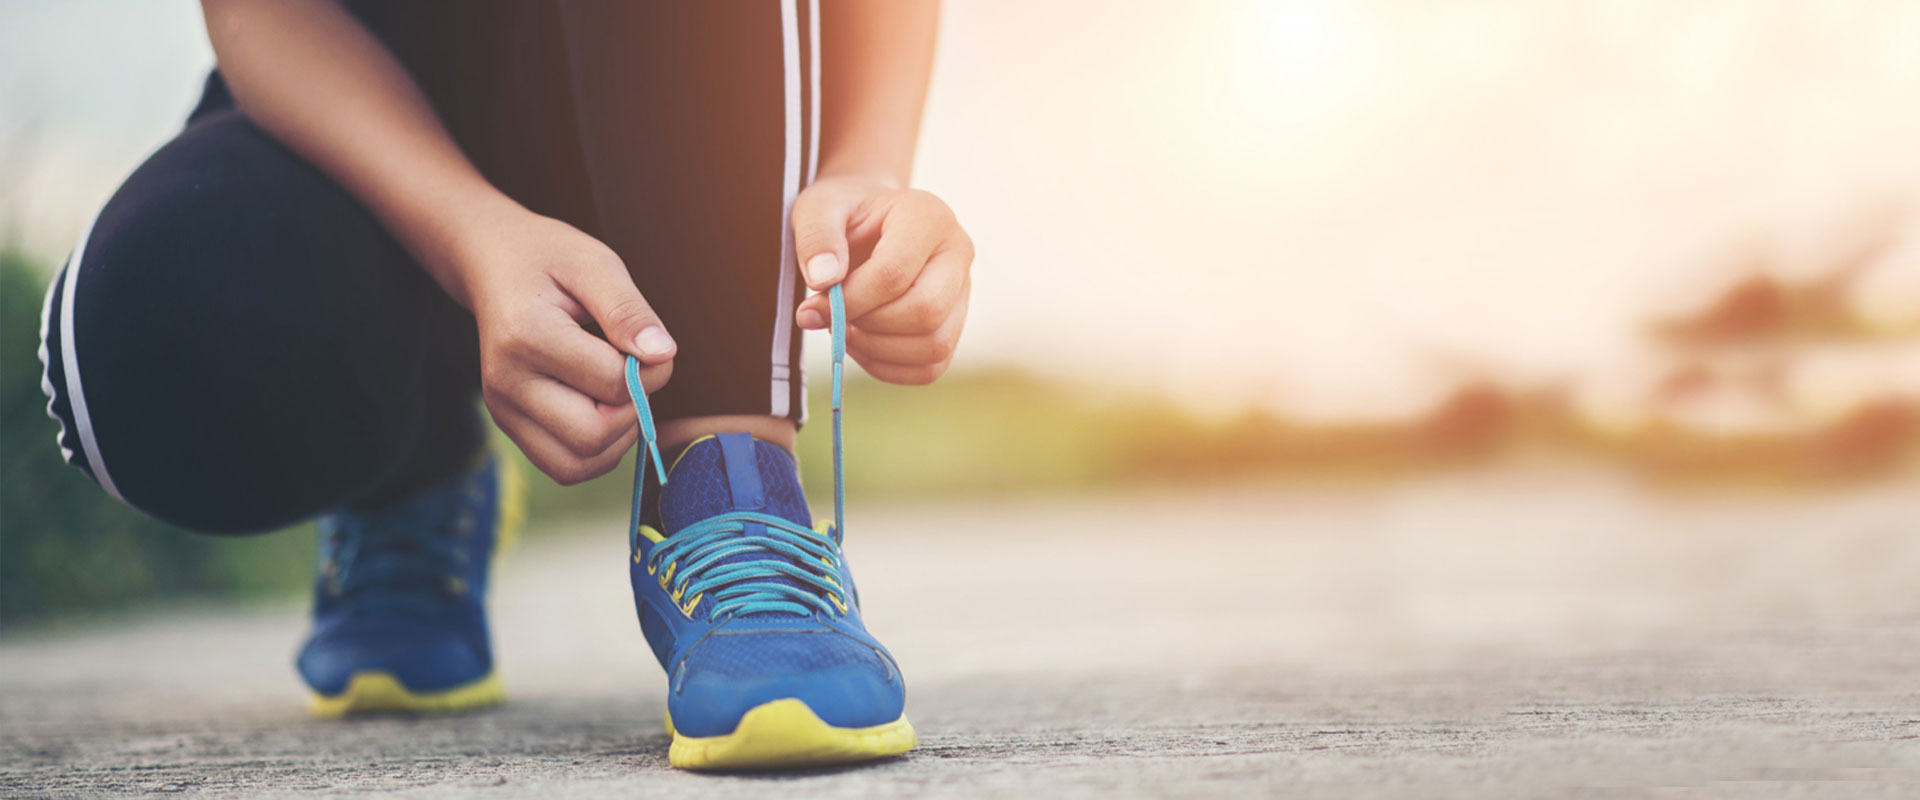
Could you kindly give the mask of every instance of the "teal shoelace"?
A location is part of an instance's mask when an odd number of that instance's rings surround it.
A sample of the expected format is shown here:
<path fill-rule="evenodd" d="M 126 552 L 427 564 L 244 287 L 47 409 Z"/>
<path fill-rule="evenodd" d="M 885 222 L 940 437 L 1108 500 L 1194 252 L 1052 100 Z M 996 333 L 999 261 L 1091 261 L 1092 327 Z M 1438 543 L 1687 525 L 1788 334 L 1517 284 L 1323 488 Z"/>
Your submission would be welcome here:
<path fill-rule="evenodd" d="M 724 614 L 784 613 L 798 616 L 845 613 L 853 602 L 846 591 L 839 542 L 844 536 L 844 490 L 842 444 L 842 404 L 846 331 L 843 292 L 837 284 L 828 290 L 830 308 L 832 443 L 835 520 L 830 536 L 786 519 L 756 512 L 727 512 L 687 526 L 653 547 L 646 562 L 650 574 L 666 574 L 673 598 L 690 614 L 701 608 L 709 618 Z M 636 464 L 630 530 L 630 549 L 638 546 L 642 496 L 649 460 L 664 486 L 668 477 L 658 449 L 656 430 L 645 391 L 639 379 L 640 361 L 629 355 L 626 364 L 626 381 L 638 415 L 644 452 Z M 749 525 L 759 530 L 749 536 Z"/>

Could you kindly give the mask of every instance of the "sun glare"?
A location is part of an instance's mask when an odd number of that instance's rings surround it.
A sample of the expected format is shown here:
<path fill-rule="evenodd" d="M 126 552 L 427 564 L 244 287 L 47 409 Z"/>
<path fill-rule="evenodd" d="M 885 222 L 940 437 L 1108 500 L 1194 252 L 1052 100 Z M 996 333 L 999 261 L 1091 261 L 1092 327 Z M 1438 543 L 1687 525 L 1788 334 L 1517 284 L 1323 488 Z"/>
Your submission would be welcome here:
<path fill-rule="evenodd" d="M 1294 75 L 1320 77 L 1335 66 L 1346 42 L 1346 31 L 1337 9 L 1325 4 L 1308 0 L 1265 3 L 1258 6 L 1260 16 L 1253 29 L 1257 34 L 1259 60 L 1265 69 Z"/>

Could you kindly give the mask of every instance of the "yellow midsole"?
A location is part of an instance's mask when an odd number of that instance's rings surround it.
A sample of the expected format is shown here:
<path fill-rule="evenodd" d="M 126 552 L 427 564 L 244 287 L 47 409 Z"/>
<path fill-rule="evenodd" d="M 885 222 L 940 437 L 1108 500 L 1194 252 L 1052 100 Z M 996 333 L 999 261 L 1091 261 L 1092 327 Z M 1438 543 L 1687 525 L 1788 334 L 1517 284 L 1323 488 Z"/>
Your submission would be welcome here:
<path fill-rule="evenodd" d="M 346 689 L 337 695 L 312 694 L 309 708 L 314 715 L 325 717 L 335 717 L 353 713 L 403 712 L 439 712 L 456 711 L 496 704 L 505 700 L 504 686 L 497 672 L 491 672 L 479 680 L 444 691 L 420 693 L 410 691 L 389 673 L 382 671 L 358 672 L 351 678 Z"/>
<path fill-rule="evenodd" d="M 838 728 L 823 722 L 804 702 L 794 697 L 767 702 L 746 712 L 734 733 L 707 737 L 690 737 L 675 731 L 670 714 L 665 723 L 673 739 L 669 753 L 669 763 L 678 768 L 721 770 L 808 766 L 863 761 L 902 754 L 917 746 L 917 737 L 905 715 L 892 722 L 864 728 Z"/>

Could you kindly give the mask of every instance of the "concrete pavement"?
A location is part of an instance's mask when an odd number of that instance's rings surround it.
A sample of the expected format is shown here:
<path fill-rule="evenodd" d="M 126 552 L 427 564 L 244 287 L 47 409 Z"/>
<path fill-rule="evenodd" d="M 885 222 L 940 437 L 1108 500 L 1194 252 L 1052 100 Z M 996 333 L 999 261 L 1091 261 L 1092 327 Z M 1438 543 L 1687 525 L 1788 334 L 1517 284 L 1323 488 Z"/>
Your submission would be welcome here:
<path fill-rule="evenodd" d="M 1877 486 L 1820 496 L 1657 499 L 1605 475 L 1556 473 L 1460 477 L 1375 489 L 1290 489 L 1057 501 L 970 502 L 911 508 L 853 507 L 851 554 L 874 628 L 901 658 L 923 747 L 907 757 L 867 767 L 741 777 L 692 776 L 666 767 L 661 676 L 640 639 L 624 581 L 622 518 L 534 533 L 504 567 L 496 605 L 498 649 L 512 700 L 498 711 L 441 719 L 308 720 L 289 662 L 301 631 L 301 608 L 167 608 L 74 631 L 15 634 L 0 643 L 0 797 L 104 794 L 653 797 L 898 795 L 1420 797 L 1917 797 L 1920 782 L 1920 488 Z"/>

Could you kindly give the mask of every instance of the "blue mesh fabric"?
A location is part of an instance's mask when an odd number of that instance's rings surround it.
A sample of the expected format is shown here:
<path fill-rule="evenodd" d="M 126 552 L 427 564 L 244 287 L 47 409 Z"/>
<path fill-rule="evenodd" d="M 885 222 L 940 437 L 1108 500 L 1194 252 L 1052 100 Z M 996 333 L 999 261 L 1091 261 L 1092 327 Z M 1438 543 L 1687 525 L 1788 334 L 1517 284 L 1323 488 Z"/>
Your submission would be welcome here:
<path fill-rule="evenodd" d="M 728 486 L 726 469 L 719 440 L 708 438 L 693 444 L 677 460 L 662 491 L 661 518 L 667 535 L 701 520 L 735 509 Z M 759 475 L 766 500 L 764 512 L 811 526 L 811 519 L 794 462 L 789 454 L 777 445 L 755 440 L 754 445 Z"/>
<path fill-rule="evenodd" d="M 672 536 L 675 532 L 700 521 L 736 509 L 731 494 L 722 446 L 717 439 L 709 438 L 695 443 L 679 456 L 662 491 L 660 509 L 665 535 Z M 754 440 L 753 447 L 765 505 L 758 511 L 811 526 L 811 518 L 799 480 L 797 468 L 790 454 L 778 445 Z M 762 557 L 754 554 L 743 554 L 720 560 L 725 563 Z M 798 586 L 798 582 L 786 577 L 770 577 L 763 580 Z M 763 533 L 764 529 L 756 525 L 748 529 Z"/>
<path fill-rule="evenodd" d="M 500 477 L 498 462 L 490 459 L 485 465 L 380 508 L 338 512 L 321 521 L 320 568 L 314 587 L 313 630 L 297 657 L 296 667 L 310 687 L 325 695 L 344 690 L 354 674 L 369 670 L 386 671 L 413 691 L 437 691 L 472 681 L 491 671 L 491 651 L 484 606 L 490 562 L 499 523 Z M 465 582 L 465 591 L 450 591 L 450 578 Z"/>
<path fill-rule="evenodd" d="M 778 633 L 762 632 L 748 635 L 718 635 L 710 637 L 697 647 L 687 662 L 690 669 L 708 672 L 724 677 L 749 679 L 763 677 L 798 675 L 813 671 L 858 664 L 867 664 L 884 671 L 886 666 L 874 649 L 850 637 L 833 633 Z"/>

